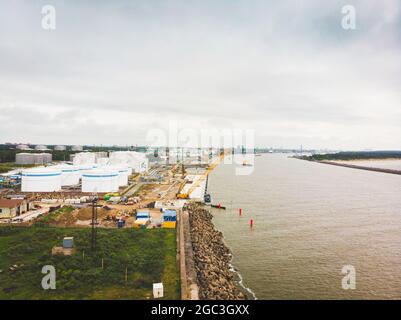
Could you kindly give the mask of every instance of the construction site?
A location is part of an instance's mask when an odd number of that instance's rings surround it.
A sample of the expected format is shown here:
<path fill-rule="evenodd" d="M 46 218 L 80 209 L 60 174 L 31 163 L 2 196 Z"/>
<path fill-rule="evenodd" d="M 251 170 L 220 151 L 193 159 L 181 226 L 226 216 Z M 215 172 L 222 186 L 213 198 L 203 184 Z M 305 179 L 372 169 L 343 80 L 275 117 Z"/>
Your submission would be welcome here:
<path fill-rule="evenodd" d="M 68 162 L 51 163 L 45 166 L 37 166 L 26 169 L 13 170 L 2 175 L 2 187 L 0 191 L 0 198 L 13 200 L 22 199 L 30 203 L 30 210 L 24 213 L 7 214 L 0 215 L 0 223 L 16 223 L 29 224 L 65 206 L 73 208 L 72 213 L 58 215 L 51 223 L 63 226 L 63 221 L 68 221 L 68 225 L 89 226 L 92 219 L 92 206 L 96 209 L 97 215 L 96 222 L 99 227 L 119 227 L 118 221 L 124 220 L 124 227 L 131 227 L 135 225 L 136 212 L 140 210 L 148 212 L 150 218 L 144 226 L 150 228 L 162 226 L 164 209 L 180 211 L 188 200 L 193 200 L 210 203 L 210 197 L 207 193 L 208 174 L 215 168 L 220 161 L 223 154 L 218 151 L 209 149 L 207 153 L 202 150 L 196 150 L 197 154 L 182 150 L 175 150 L 171 155 L 168 149 L 164 157 L 154 157 L 151 163 L 144 153 L 132 152 L 113 152 L 108 155 L 93 153 L 81 153 L 75 154 L 72 161 Z"/>

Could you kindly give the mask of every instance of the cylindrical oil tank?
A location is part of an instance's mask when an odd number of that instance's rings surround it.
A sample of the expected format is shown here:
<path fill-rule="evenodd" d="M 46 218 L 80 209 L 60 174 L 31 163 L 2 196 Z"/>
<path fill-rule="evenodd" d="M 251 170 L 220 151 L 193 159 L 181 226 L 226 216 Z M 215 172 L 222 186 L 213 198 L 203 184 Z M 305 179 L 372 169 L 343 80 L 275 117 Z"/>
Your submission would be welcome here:
<path fill-rule="evenodd" d="M 34 155 L 30 153 L 17 153 L 16 156 L 16 164 L 35 164 Z"/>
<path fill-rule="evenodd" d="M 64 186 L 71 186 L 79 184 L 79 180 L 81 176 L 80 168 L 77 166 L 65 164 L 65 165 L 54 166 L 53 168 L 55 168 L 61 170 L 61 185 Z"/>
<path fill-rule="evenodd" d="M 83 149 L 83 147 L 79 145 L 75 145 L 71 147 L 71 150 L 74 151 L 82 151 Z"/>
<path fill-rule="evenodd" d="M 35 168 L 22 171 L 22 179 L 21 192 L 46 192 L 61 191 L 61 170 L 54 168 L 49 167 L 45 168 Z"/>
<path fill-rule="evenodd" d="M 87 171 L 82 174 L 82 192 L 97 192 L 101 193 L 106 192 L 117 192 L 119 187 L 118 183 L 119 175 L 118 170 L 102 169 L 95 169 L 93 170 Z"/>
<path fill-rule="evenodd" d="M 78 166 L 79 172 L 79 176 L 82 177 L 83 173 L 86 173 L 84 172 L 89 171 L 93 169 L 93 166 L 91 165 L 80 165 Z"/>
<path fill-rule="evenodd" d="M 48 150 L 47 146 L 43 145 L 36 145 L 35 148 L 35 150 Z"/>
<path fill-rule="evenodd" d="M 118 167 L 119 178 L 118 180 L 119 186 L 127 186 L 128 184 L 129 169 L 127 167 L 121 166 L 122 167 Z"/>
<path fill-rule="evenodd" d="M 123 165 L 116 165 L 114 166 L 104 166 L 102 167 L 103 169 L 117 171 L 118 173 L 118 185 L 119 187 L 128 185 L 128 176 L 129 171 L 127 166 Z"/>
<path fill-rule="evenodd" d="M 62 145 L 56 145 L 54 148 L 54 150 L 58 151 L 62 151 L 66 150 L 66 146 Z"/>

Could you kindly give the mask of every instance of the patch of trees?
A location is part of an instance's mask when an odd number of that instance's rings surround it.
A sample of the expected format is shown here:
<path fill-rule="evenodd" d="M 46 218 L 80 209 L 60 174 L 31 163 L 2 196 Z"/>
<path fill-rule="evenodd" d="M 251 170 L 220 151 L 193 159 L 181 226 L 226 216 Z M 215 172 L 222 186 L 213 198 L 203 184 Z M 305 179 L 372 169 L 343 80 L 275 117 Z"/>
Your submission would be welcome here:
<path fill-rule="evenodd" d="M 302 158 L 306 160 L 313 160 L 317 161 L 330 160 L 353 160 L 376 159 L 387 159 L 392 158 L 401 159 L 401 151 L 362 151 L 358 152 L 351 151 L 349 152 L 340 152 L 332 154 L 317 154 L 310 156 L 303 156 Z"/>

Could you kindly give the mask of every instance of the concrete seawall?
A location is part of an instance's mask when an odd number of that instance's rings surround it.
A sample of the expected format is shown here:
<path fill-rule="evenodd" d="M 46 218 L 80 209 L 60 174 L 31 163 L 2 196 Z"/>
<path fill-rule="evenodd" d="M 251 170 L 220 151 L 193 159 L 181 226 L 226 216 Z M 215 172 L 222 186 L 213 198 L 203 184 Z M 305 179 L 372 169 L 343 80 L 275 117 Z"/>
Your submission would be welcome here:
<path fill-rule="evenodd" d="M 182 210 L 179 217 L 178 226 L 178 233 L 179 263 L 180 274 L 181 290 L 181 300 L 199 300 L 199 290 L 193 255 L 191 236 L 190 231 L 189 218 L 189 214 L 187 210 Z"/>

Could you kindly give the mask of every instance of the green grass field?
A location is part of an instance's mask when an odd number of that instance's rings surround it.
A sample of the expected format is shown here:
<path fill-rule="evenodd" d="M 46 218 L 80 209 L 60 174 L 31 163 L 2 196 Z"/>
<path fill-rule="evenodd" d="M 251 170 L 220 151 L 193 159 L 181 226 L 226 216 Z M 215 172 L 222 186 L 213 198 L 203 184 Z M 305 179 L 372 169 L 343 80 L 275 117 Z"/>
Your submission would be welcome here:
<path fill-rule="evenodd" d="M 30 168 L 36 166 L 34 165 L 20 165 L 16 164 L 13 162 L 9 162 L 5 163 L 0 163 L 0 173 L 5 173 L 14 169 L 21 168 Z"/>
<path fill-rule="evenodd" d="M 164 299 L 180 299 L 179 275 L 176 259 L 176 234 L 174 229 L 97 229 L 97 250 L 93 252 L 90 247 L 90 240 L 91 230 L 87 228 L 58 228 L 38 225 L 29 227 L 11 226 L 0 226 L 0 299 L 152 299 L 152 283 L 157 282 L 164 282 Z M 56 270 L 56 290 L 44 290 L 40 284 L 44 276 L 41 272 L 43 265 L 53 265 Z M 64 236 L 73 236 L 76 252 L 71 256 L 51 255 L 52 246 L 62 246 L 62 240 Z M 21 266 L 13 271 L 8 268 L 14 265 Z M 127 282 L 125 279 L 126 267 L 128 278 Z"/>

